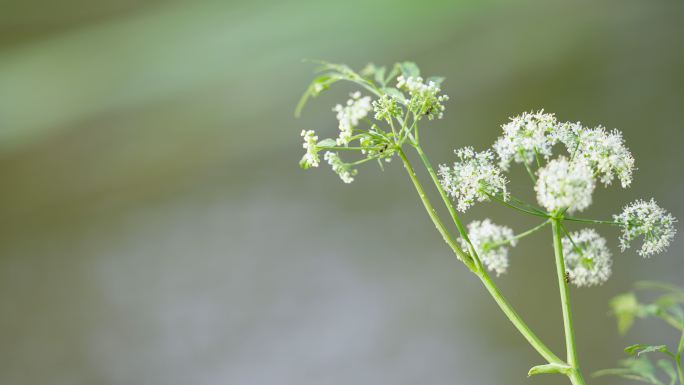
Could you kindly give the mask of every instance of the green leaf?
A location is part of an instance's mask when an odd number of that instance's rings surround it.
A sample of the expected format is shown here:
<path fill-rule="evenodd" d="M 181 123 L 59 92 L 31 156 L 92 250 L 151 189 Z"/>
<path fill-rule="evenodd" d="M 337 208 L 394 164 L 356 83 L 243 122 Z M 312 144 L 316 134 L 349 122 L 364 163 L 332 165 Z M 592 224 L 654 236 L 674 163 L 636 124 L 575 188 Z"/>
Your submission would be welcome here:
<path fill-rule="evenodd" d="M 661 381 L 655 376 L 655 369 L 651 362 L 645 357 L 634 359 L 628 359 L 620 361 L 622 368 L 616 368 L 606 369 L 595 372 L 592 376 L 597 377 L 608 375 L 613 375 L 633 380 L 637 380 L 655 385 L 663 385 Z"/>
<path fill-rule="evenodd" d="M 337 145 L 337 143 L 335 139 L 330 138 L 326 138 L 318 142 L 317 145 L 319 147 L 333 147 Z"/>
<path fill-rule="evenodd" d="M 631 327 L 634 321 L 634 319 L 641 311 L 641 307 L 633 293 L 627 293 L 614 297 L 610 302 L 610 307 L 617 320 L 618 328 L 619 332 L 622 334 L 626 333 Z"/>
<path fill-rule="evenodd" d="M 639 357 L 644 354 L 655 352 L 659 352 L 672 355 L 668 350 L 666 345 L 649 345 L 635 344 L 637 345 L 632 345 L 624 349 L 625 352 L 631 355 Z"/>
<path fill-rule="evenodd" d="M 384 67 L 379 67 L 375 72 L 374 78 L 375 82 L 383 86 L 385 85 L 385 76 L 386 68 Z"/>
<path fill-rule="evenodd" d="M 420 76 L 420 70 L 418 66 L 413 62 L 402 62 L 398 64 L 401 72 L 403 76 L 408 77 L 416 77 Z"/>
<path fill-rule="evenodd" d="M 391 87 L 387 87 L 382 89 L 383 92 L 393 98 L 400 102 L 400 103 L 406 105 L 407 101 L 404 94 L 402 92 L 395 88 Z"/>
<path fill-rule="evenodd" d="M 634 284 L 637 289 L 642 289 L 646 290 L 650 289 L 653 290 L 657 290 L 674 293 L 679 293 L 684 295 L 684 288 L 674 285 L 666 283 L 654 281 L 640 281 Z"/>
<path fill-rule="evenodd" d="M 674 365 L 670 360 L 662 359 L 658 360 L 656 364 L 660 368 L 667 374 L 670 379 L 670 385 L 674 385 L 676 381 L 677 376 Z"/>
<path fill-rule="evenodd" d="M 322 75 L 314 79 L 300 99 L 296 107 L 295 112 L 295 117 L 299 117 L 303 108 L 310 97 L 315 97 L 325 90 L 329 89 L 330 85 L 336 82 L 344 79 L 344 77 L 337 74 L 331 73 Z"/>
<path fill-rule="evenodd" d="M 426 83 L 433 82 L 438 86 L 442 85 L 440 84 L 446 79 L 443 77 L 437 76 L 433 76 L 426 79 Z"/>
<path fill-rule="evenodd" d="M 528 373 L 528 377 L 535 375 L 542 374 L 552 374 L 556 373 L 561 374 L 567 374 L 573 369 L 568 365 L 550 363 L 552 364 L 539 365 L 535 366 L 530 369 Z"/>

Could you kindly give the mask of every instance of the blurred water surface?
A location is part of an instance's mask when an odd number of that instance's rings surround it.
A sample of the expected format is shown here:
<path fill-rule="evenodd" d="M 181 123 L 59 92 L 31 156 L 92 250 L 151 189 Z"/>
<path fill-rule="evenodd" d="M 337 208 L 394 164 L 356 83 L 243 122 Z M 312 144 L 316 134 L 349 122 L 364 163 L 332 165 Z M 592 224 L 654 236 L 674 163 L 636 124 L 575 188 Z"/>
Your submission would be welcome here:
<path fill-rule="evenodd" d="M 482 148 L 492 143 L 508 116 L 539 107 L 556 112 L 561 119 L 622 128 L 639 166 L 632 189 L 597 190 L 592 216 L 607 217 L 628 200 L 651 195 L 681 219 L 684 215 L 681 161 L 684 52 L 682 48 L 684 5 L 681 1 L 531 1 L 319 2 L 99 1 L 72 0 L 50 4 L 8 1 L 0 14 L 0 173 L 4 182 L 0 202 L 0 384 L 471 384 L 565 384 L 563 377 L 524 377 L 528 367 L 542 362 L 512 328 L 477 283 L 448 252 L 425 215 L 398 162 L 382 171 L 366 166 L 352 185 L 344 185 L 325 168 L 307 173 L 298 169 L 301 128 L 335 132 L 334 114 L 329 110 L 350 90 L 342 87 L 310 103 L 300 121 L 292 118 L 293 107 L 312 75 L 305 58 L 344 62 L 360 68 L 367 62 L 417 61 L 425 73 L 446 76 L 445 90 L 451 97 L 445 119 L 426 126 L 421 137 L 434 162 L 449 162 L 452 149 L 466 144 Z M 616 232 L 601 230 L 615 251 L 614 278 L 601 288 L 572 290 L 580 354 L 586 372 L 612 365 L 626 345 L 636 342 L 673 343 L 675 337 L 657 322 L 641 324 L 628 337 L 619 337 L 607 312 L 607 300 L 638 279 L 659 279 L 684 285 L 682 242 L 678 239 L 667 254 L 648 260 L 617 251 Z M 510 273 L 497 279 L 519 311 L 557 352 L 562 352 L 561 324 L 549 234 L 541 232 L 515 248 Z M 522 231 L 536 223 L 488 204 L 468 212 L 466 220 L 488 216 Z M 533 200 L 529 186 L 514 183 L 513 188 Z M 605 378 L 600 384 L 625 383 Z"/>

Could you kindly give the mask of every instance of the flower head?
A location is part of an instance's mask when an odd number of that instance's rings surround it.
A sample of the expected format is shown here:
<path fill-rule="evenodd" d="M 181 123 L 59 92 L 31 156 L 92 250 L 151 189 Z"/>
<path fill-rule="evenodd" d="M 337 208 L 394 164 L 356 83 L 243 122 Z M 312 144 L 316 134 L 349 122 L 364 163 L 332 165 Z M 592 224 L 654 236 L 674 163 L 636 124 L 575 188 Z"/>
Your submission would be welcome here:
<path fill-rule="evenodd" d="M 500 195 L 507 200 L 506 180 L 501 171 L 493 162 L 493 155 L 491 151 L 475 152 L 471 146 L 454 151 L 459 159 L 451 168 L 445 165 L 439 165 L 439 172 L 441 185 L 448 194 L 457 201 L 457 207 L 459 211 L 465 211 L 477 201 L 489 201 L 489 195 Z"/>
<path fill-rule="evenodd" d="M 500 167 L 507 171 L 512 160 L 517 163 L 532 164 L 537 156 L 547 158 L 551 156 L 553 146 L 557 140 L 556 136 L 553 134 L 557 126 L 557 121 L 554 114 L 546 114 L 541 110 L 537 112 L 523 113 L 522 115 L 511 118 L 510 122 L 502 126 L 503 132 L 503 136 L 498 138 L 493 147 L 499 158 L 500 162 Z"/>
<path fill-rule="evenodd" d="M 614 221 L 619 223 L 622 230 L 620 241 L 621 250 L 623 251 L 630 247 L 630 243 L 639 236 L 644 236 L 643 244 L 638 252 L 642 257 L 649 257 L 654 254 L 660 253 L 666 250 L 674 238 L 676 231 L 674 224 L 676 220 L 672 215 L 658 205 L 652 198 L 650 201 L 638 200 L 624 207 L 622 213 L 618 215 L 614 215 Z"/>
<path fill-rule="evenodd" d="M 331 167 L 334 172 L 337 173 L 341 180 L 345 183 L 349 183 L 353 182 L 354 178 L 353 178 L 357 173 L 357 169 L 351 169 L 350 165 L 343 162 L 339 156 L 339 154 L 328 151 L 324 154 L 324 158 L 328 163 Z"/>
<path fill-rule="evenodd" d="M 616 176 L 620 181 L 623 188 L 627 187 L 631 184 L 634 167 L 634 159 L 630 151 L 625 145 L 622 133 L 618 130 L 607 131 L 604 127 L 588 128 L 584 127 L 579 123 L 565 123 L 558 131 L 558 138 L 564 144 L 572 159 L 581 158 L 585 160 L 600 178 L 601 183 L 608 186 Z"/>
<path fill-rule="evenodd" d="M 402 76 L 397 77 L 397 88 L 408 92 L 410 96 L 408 106 L 417 112 L 418 116 L 427 116 L 430 121 L 436 118 L 441 119 L 445 110 L 444 102 L 448 101 L 448 95 L 439 95 L 441 89 L 437 83 L 429 80 L 426 84 L 421 76 L 414 77 L 412 76 L 406 77 Z"/>
<path fill-rule="evenodd" d="M 369 96 L 361 97 L 361 93 L 357 91 L 349 95 L 352 97 L 347 101 L 345 106 L 338 104 L 332 110 L 338 113 L 336 117 L 339 122 L 339 128 L 340 132 L 337 141 L 337 145 L 347 145 L 351 139 L 353 130 L 358 124 L 361 119 L 365 118 L 372 108 L 371 103 L 371 99 Z"/>
<path fill-rule="evenodd" d="M 538 171 L 538 178 L 535 187 L 538 202 L 544 207 L 551 212 L 565 209 L 569 212 L 580 211 L 584 209 L 590 205 L 592 201 L 592 194 L 594 190 L 595 184 L 592 171 L 585 161 L 570 161 L 562 156 L 551 161 L 543 168 Z"/>
<path fill-rule="evenodd" d="M 302 130 L 301 135 L 304 141 L 302 147 L 307 150 L 301 162 L 302 167 L 306 168 L 313 167 L 318 167 L 320 160 L 318 155 L 317 142 L 318 138 L 313 130 Z"/>
<path fill-rule="evenodd" d="M 611 254 L 606 244 L 606 240 L 599 235 L 594 229 L 584 229 L 583 230 L 569 234 L 569 237 L 562 238 L 562 246 L 565 259 L 566 268 L 570 281 L 578 287 L 599 285 L 607 281 L 611 274 L 611 267 L 612 265 Z"/>
<path fill-rule="evenodd" d="M 490 271 L 494 271 L 499 275 L 505 273 L 509 265 L 508 256 L 508 245 L 515 246 L 517 242 L 513 237 L 513 232 L 510 228 L 492 223 L 488 218 L 482 221 L 473 221 L 468 226 L 468 237 L 479 256 L 481 260 Z M 459 238 L 462 247 L 467 250 L 467 244 L 464 239 Z"/>
<path fill-rule="evenodd" d="M 379 99 L 372 102 L 373 109 L 375 113 L 374 118 L 377 120 L 384 120 L 388 122 L 392 120 L 393 117 L 397 117 L 401 114 L 401 110 L 395 98 L 390 96 L 384 93 Z"/>

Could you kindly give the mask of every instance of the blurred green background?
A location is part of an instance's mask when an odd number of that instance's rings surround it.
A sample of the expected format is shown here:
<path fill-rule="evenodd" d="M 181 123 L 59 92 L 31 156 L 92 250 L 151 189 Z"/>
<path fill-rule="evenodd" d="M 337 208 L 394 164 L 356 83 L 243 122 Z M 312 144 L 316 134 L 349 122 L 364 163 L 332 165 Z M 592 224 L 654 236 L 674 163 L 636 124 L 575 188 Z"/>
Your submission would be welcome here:
<path fill-rule="evenodd" d="M 681 0 L 557 1 L 312 1 L 190 2 L 155 0 L 28 2 L 3 1 L 0 22 L 0 215 L 0 384 L 294 384 L 566 384 L 564 377 L 524 377 L 529 367 L 543 362 L 515 331 L 476 281 L 449 253 L 423 211 L 401 166 L 395 161 L 383 172 L 372 166 L 362 168 L 356 182 L 345 186 L 326 168 L 305 173 L 296 166 L 302 152 L 299 132 L 304 127 L 334 134 L 337 125 L 330 109 L 350 91 L 343 86 L 311 102 L 300 121 L 293 118 L 294 105 L 312 76 L 313 65 L 301 62 L 307 58 L 347 63 L 358 68 L 369 62 L 417 61 L 425 74 L 446 76 L 445 91 L 451 96 L 445 119 L 425 126 L 421 138 L 434 163 L 449 162 L 454 147 L 491 145 L 508 116 L 543 107 L 561 118 L 622 129 L 639 167 L 632 189 L 598 189 L 590 216 L 607 218 L 630 199 L 653 196 L 678 218 L 684 217 L 682 162 L 684 87 L 684 5 Z M 627 337 L 618 336 L 606 302 L 637 279 L 657 279 L 684 285 L 683 243 L 678 238 L 668 253 L 645 261 L 632 252 L 618 253 L 615 230 L 601 229 L 615 251 L 614 277 L 604 287 L 572 290 L 581 362 L 586 373 L 612 365 L 631 343 L 675 343 L 676 336 L 656 321 L 641 323 Z M 563 351 L 561 321 L 549 234 L 540 232 L 514 250 L 509 274 L 496 279 L 526 320 L 559 353 Z M 464 220 L 489 216 L 520 231 L 536 222 L 489 204 L 470 211 Z M 513 188 L 533 200 L 529 186 L 513 184 Z M 589 383 L 626 383 L 606 378 Z"/>

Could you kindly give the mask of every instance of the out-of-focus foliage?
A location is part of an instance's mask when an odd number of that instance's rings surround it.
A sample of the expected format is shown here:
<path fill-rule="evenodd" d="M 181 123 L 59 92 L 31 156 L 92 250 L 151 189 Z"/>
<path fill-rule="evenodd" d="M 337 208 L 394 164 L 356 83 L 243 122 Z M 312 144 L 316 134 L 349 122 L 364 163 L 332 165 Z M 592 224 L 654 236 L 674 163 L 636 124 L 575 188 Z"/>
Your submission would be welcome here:
<path fill-rule="evenodd" d="M 620 332 L 624 334 L 630 329 L 636 318 L 657 318 L 665 322 L 682 334 L 676 349 L 670 350 L 667 345 L 647 345 L 639 344 L 628 346 L 624 351 L 635 358 L 621 360 L 619 368 L 607 369 L 597 371 L 593 376 L 613 375 L 657 385 L 669 384 L 673 385 L 679 380 L 680 384 L 684 383 L 684 374 L 682 370 L 682 355 L 684 351 L 684 288 L 669 284 L 658 282 L 643 281 L 635 285 L 636 291 L 654 291 L 659 294 L 655 299 L 644 303 L 639 302 L 634 292 L 623 294 L 616 297 L 611 301 L 611 309 L 617 320 Z M 657 353 L 667 359 L 658 359 L 655 366 L 647 357 L 649 353 Z M 665 383 L 660 377 L 666 378 Z M 659 375 L 657 368 L 661 370 Z"/>

